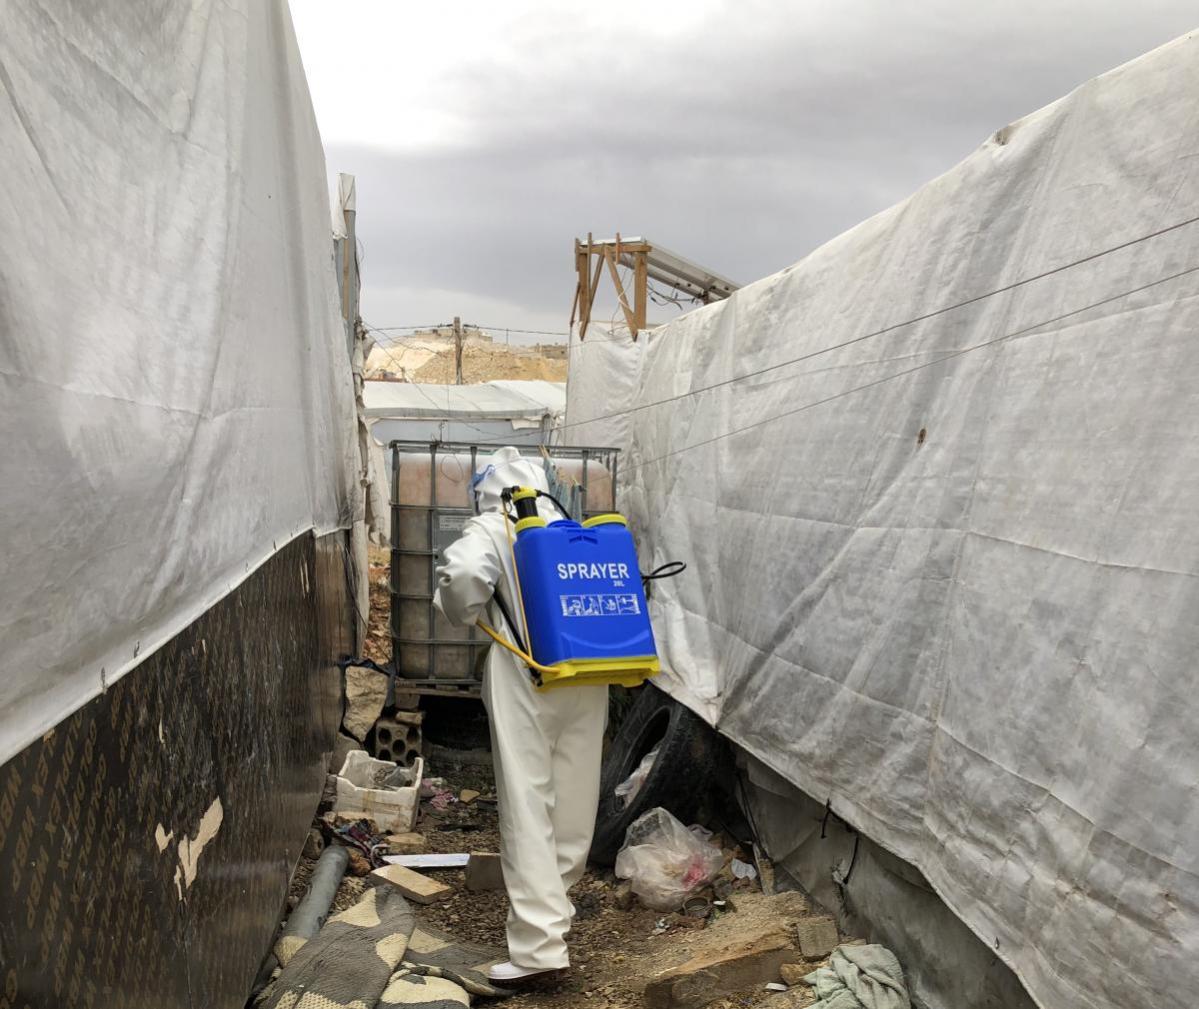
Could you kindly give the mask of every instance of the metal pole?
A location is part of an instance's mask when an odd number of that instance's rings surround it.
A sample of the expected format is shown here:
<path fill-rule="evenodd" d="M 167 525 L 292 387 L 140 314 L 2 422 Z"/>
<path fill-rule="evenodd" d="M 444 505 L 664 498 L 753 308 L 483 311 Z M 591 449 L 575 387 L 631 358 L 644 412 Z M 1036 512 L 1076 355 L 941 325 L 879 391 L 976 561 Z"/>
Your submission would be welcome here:
<path fill-rule="evenodd" d="M 400 646 L 397 640 L 400 636 L 399 595 L 401 588 L 397 561 L 401 523 L 400 494 L 400 450 L 396 441 L 392 441 L 389 446 L 391 453 L 391 531 L 389 555 L 389 628 L 391 640 L 393 670 L 396 676 L 402 676 Z"/>
<path fill-rule="evenodd" d="M 356 183 L 353 175 L 338 174 L 338 196 L 344 234 L 334 245 L 339 251 L 341 307 L 348 355 L 352 366 L 355 356 L 355 346 L 366 331 L 360 332 L 360 284 L 356 247 Z M 364 507 L 354 523 L 350 535 L 350 551 L 355 583 L 352 589 L 356 595 L 354 610 L 355 652 L 361 654 L 369 629 L 369 561 L 365 520 L 367 508 L 364 502 Z M 358 463 L 359 479 L 364 482 L 369 470 L 368 444 L 359 428 Z M 361 396 L 361 374 L 356 372 L 354 378 L 356 398 Z"/>
<path fill-rule="evenodd" d="M 453 320 L 453 327 L 455 347 L 455 385 L 463 385 L 462 358 L 463 351 L 462 342 L 462 329 L 460 317 L 455 316 Z"/>
<path fill-rule="evenodd" d="M 338 175 L 339 198 L 345 235 L 340 242 L 342 314 L 347 333 L 348 350 L 352 358 L 357 319 L 359 314 L 359 282 L 356 243 L 356 181 L 354 176 L 342 173 Z"/>
<path fill-rule="evenodd" d="M 437 617 L 434 601 L 436 589 L 436 567 L 440 556 L 436 538 L 439 524 L 437 510 L 438 503 L 437 484 L 437 444 L 433 443 L 429 445 L 430 457 L 429 471 L 430 475 L 430 495 L 427 528 L 427 545 L 431 553 L 426 570 L 426 585 L 428 593 L 427 616 L 427 624 L 430 642 L 427 649 L 428 677 L 433 680 L 436 676 L 436 667 L 439 648 L 433 643 L 437 638 Z M 458 320 L 455 318 L 456 330 Z"/>

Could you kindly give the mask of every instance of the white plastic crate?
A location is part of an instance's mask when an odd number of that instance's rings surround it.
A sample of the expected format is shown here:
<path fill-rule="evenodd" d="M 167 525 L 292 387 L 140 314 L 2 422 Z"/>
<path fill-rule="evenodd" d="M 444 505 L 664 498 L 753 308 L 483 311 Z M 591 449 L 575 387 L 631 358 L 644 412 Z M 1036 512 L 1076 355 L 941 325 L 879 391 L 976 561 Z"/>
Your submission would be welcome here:
<path fill-rule="evenodd" d="M 335 811 L 343 814 L 358 812 L 372 820 L 382 829 L 398 833 L 411 831 L 415 826 L 419 805 L 419 788 L 423 773 L 423 759 L 418 757 L 411 768 L 402 768 L 394 762 L 376 759 L 362 749 L 349 752 L 337 776 Z M 401 783 L 401 787 L 379 787 L 380 772 L 390 772 L 385 779 Z"/>

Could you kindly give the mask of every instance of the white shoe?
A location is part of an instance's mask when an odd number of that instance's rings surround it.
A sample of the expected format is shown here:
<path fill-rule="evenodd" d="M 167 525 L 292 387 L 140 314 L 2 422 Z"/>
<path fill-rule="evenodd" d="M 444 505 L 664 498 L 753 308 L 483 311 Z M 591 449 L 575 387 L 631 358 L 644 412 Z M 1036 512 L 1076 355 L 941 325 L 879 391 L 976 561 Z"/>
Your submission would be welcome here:
<path fill-rule="evenodd" d="M 488 972 L 488 979 L 496 982 L 507 983 L 526 980 L 554 972 L 550 969 L 520 967 L 510 962 L 504 962 L 491 967 Z"/>

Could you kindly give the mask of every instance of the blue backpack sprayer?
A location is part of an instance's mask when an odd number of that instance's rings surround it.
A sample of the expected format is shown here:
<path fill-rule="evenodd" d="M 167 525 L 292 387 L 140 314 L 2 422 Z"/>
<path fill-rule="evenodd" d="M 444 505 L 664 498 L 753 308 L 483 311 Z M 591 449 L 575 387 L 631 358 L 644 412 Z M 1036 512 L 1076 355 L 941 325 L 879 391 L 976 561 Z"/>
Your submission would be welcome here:
<path fill-rule="evenodd" d="M 640 574 L 634 541 L 623 515 L 601 514 L 579 523 L 567 518 L 550 522 L 537 514 L 537 497 L 548 497 L 565 516 L 567 512 L 549 495 L 532 488 L 514 487 L 503 491 L 504 511 L 522 621 L 516 624 L 499 590 L 494 597 L 515 638 L 515 645 L 481 621 L 479 625 L 496 643 L 517 655 L 529 668 L 536 686 L 542 690 L 565 685 L 615 684 L 633 688 L 659 672 L 660 666 L 646 604 L 645 581 L 680 573 L 686 565 L 676 562 L 645 576 Z M 516 507 L 515 524 L 507 505 Z"/>

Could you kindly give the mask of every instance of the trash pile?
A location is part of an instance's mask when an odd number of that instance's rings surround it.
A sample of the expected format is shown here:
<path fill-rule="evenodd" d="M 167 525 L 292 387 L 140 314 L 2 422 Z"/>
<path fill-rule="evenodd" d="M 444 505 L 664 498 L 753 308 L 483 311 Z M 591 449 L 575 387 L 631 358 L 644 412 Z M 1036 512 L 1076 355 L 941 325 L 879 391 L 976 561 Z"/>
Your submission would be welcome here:
<path fill-rule="evenodd" d="M 738 844 L 728 849 L 723 846 L 725 839 L 698 825 L 686 827 L 666 809 L 654 808 L 635 820 L 628 829 L 625 844 L 616 858 L 615 875 L 626 882 L 629 905 L 634 898 L 645 908 L 672 914 L 659 920 L 656 931 L 659 935 L 674 926 L 700 929 L 711 919 L 737 910 L 731 896 L 738 890 L 746 892 L 757 888 L 758 870 L 742 858 L 746 855 Z"/>
<path fill-rule="evenodd" d="M 710 841 L 711 833 L 698 826 L 687 828 L 666 810 L 657 807 L 637 819 L 628 829 L 625 846 L 618 855 L 615 870 L 618 877 L 629 881 L 631 891 L 648 908 L 663 911 L 676 911 L 686 907 L 695 893 L 709 884 L 725 865 L 726 859 L 721 849 Z"/>

